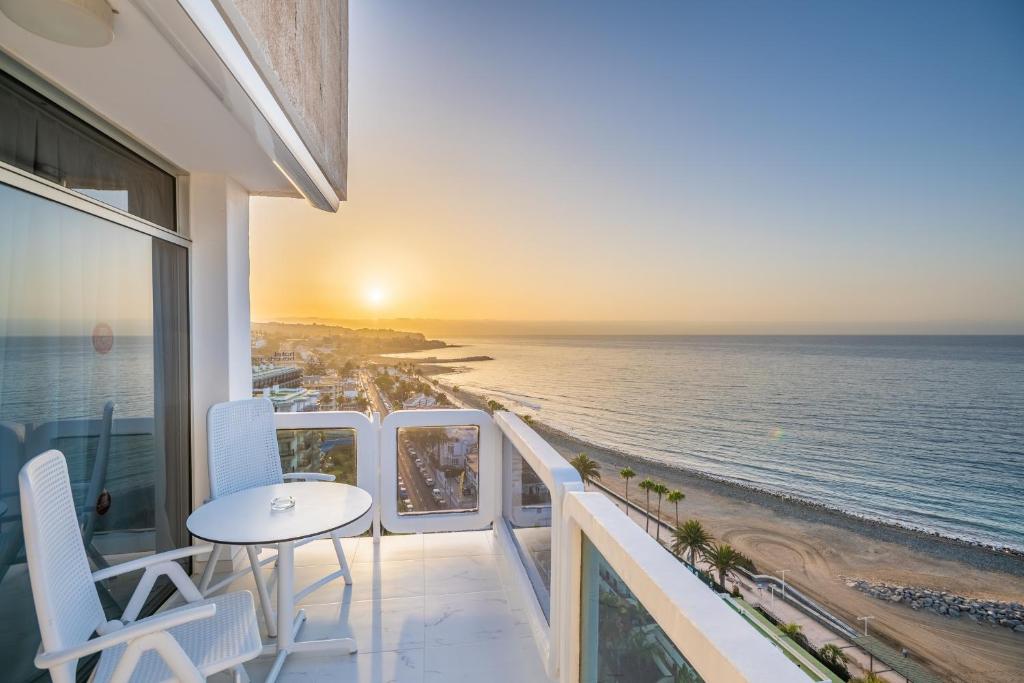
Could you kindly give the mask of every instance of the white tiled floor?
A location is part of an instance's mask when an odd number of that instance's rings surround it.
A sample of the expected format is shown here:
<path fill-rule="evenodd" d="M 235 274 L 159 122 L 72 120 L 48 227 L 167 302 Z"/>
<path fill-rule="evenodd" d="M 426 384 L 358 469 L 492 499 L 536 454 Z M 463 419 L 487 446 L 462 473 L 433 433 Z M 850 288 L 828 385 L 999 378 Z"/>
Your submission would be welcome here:
<path fill-rule="evenodd" d="M 478 682 L 495 683 L 545 683 L 549 682 L 524 616 L 503 579 L 502 557 L 492 531 L 383 537 L 376 548 L 371 538 L 347 539 L 343 544 L 352 569 L 353 585 L 346 587 L 339 579 L 313 593 L 300 603 L 308 618 L 298 638 L 354 637 L 360 650 L 356 655 L 324 657 L 298 654 L 289 657 L 279 680 L 283 683 L 436 683 Z M 334 551 L 329 541 L 316 541 L 296 550 L 296 582 L 299 588 L 337 569 Z M 246 665 L 254 683 L 264 680 L 273 658 L 261 658 Z M 251 576 L 246 576 L 232 587 L 255 591 Z"/>

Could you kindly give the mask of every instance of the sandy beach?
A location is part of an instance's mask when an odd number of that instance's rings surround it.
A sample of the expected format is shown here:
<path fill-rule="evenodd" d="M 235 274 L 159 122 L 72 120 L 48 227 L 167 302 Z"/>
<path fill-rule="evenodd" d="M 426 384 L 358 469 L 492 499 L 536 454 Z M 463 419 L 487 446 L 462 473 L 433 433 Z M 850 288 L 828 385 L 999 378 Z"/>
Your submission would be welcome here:
<path fill-rule="evenodd" d="M 602 465 L 602 483 L 621 494 L 624 487 L 618 471 L 627 464 L 639 474 L 630 487 L 630 500 L 642 502 L 642 493 L 635 484 L 649 476 L 687 494 L 680 507 L 681 519 L 698 518 L 718 540 L 728 542 L 754 560 L 760 572 L 773 574 L 787 569 L 786 579 L 849 623 L 855 624 L 858 616 L 873 615 L 872 633 L 908 650 L 941 678 L 959 683 L 1006 683 L 1024 678 L 1024 635 L 1006 628 L 980 624 L 964 617 L 952 618 L 898 604 L 883 602 L 847 586 L 844 576 L 945 590 L 964 596 L 1024 602 L 1024 557 L 919 532 L 872 522 L 654 463 L 588 444 L 540 424 L 533 425 L 567 459 L 583 451 Z M 461 390 L 457 397 L 478 408 L 484 402 L 478 397 Z M 674 521 L 671 506 L 663 505 L 662 516 L 668 523 Z"/>

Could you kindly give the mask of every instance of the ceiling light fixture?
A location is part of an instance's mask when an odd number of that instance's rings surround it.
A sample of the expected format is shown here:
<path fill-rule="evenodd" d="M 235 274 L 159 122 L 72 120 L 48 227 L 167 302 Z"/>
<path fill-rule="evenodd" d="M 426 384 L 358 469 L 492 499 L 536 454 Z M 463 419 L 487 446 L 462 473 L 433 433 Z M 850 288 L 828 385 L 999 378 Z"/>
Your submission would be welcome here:
<path fill-rule="evenodd" d="M 23 28 L 46 39 L 74 47 L 103 47 L 113 40 L 113 10 L 107 0 L 0 0 L 0 10 L 12 21 Z"/>

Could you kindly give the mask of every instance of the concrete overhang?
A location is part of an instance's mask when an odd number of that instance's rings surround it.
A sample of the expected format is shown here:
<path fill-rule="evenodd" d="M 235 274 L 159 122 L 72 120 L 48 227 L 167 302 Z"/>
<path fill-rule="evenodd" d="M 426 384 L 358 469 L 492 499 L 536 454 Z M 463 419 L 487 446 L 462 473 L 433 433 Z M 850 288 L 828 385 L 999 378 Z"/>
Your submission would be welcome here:
<path fill-rule="evenodd" d="M 345 194 L 334 189 L 281 104 L 282 100 L 250 59 L 229 22 L 212 0 L 115 0 L 114 40 L 102 48 L 76 48 L 49 41 L 20 28 L 0 12 L 0 46 L 8 55 L 165 161 L 170 170 L 187 173 L 215 173 L 229 175 L 253 195 L 304 196 L 317 208 L 334 212 Z"/>

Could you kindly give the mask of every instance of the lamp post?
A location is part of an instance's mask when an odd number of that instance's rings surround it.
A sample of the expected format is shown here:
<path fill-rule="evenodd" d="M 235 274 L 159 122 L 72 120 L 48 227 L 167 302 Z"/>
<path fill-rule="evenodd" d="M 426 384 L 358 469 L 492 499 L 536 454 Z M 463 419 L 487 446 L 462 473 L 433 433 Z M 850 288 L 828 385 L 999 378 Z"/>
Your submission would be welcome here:
<path fill-rule="evenodd" d="M 868 634 L 868 621 L 877 617 L 871 616 L 863 616 L 856 619 L 864 622 L 864 636 L 866 637 Z M 869 658 L 869 672 L 873 672 L 874 662 L 874 655 L 872 651 L 868 650 Z"/>
<path fill-rule="evenodd" d="M 791 570 L 785 569 L 787 570 L 778 570 L 781 575 L 782 587 L 782 596 L 783 602 L 785 599 L 785 594 L 786 584 L 785 577 L 786 573 Z"/>

